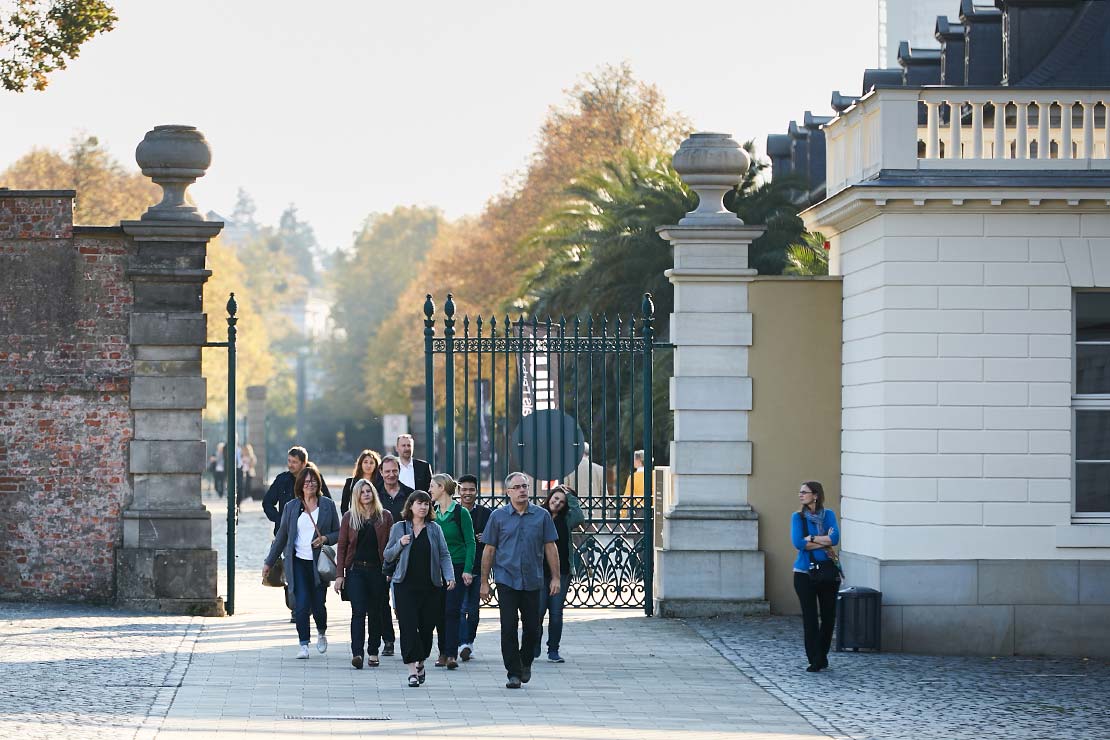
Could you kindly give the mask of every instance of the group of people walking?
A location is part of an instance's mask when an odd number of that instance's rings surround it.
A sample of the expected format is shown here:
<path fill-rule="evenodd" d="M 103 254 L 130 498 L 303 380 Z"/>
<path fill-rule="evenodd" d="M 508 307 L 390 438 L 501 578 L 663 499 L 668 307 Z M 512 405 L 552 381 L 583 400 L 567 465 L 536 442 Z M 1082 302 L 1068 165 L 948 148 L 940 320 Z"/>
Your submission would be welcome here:
<path fill-rule="evenodd" d="M 311 650 L 310 618 L 316 623 L 316 649 L 323 654 L 328 648 L 326 598 L 328 583 L 351 604 L 351 665 L 356 669 L 380 666 L 381 657 L 394 656 L 396 637 L 390 605 L 391 596 L 399 626 L 401 659 L 408 668 L 407 686 L 420 687 L 426 680 L 425 662 L 430 658 L 435 632 L 439 654 L 434 665 L 452 670 L 474 657 L 480 602 L 490 600 L 490 580 L 496 585 L 501 625 L 501 646 L 508 688 L 519 688 L 530 679 L 532 662 L 540 655 L 541 621 L 549 615 L 548 660 L 563 663 L 559 650 L 563 607 L 569 584 L 570 533 L 575 524 L 569 510 L 578 503 L 573 490 L 562 484 L 551 489 L 542 507 L 530 502 L 529 479 L 522 473 L 511 473 L 504 482 L 509 504 L 493 510 L 477 504 L 477 477 L 433 474 L 427 462 L 412 457 L 412 437 L 404 434 L 396 440 L 398 455 L 381 456 L 370 449 L 360 453 L 337 508 L 318 469 L 301 446 L 288 450 L 287 470 L 277 477 L 264 498 L 262 507 L 275 526 L 274 539 L 262 569 L 264 581 L 281 561 L 287 597 L 298 634 L 298 658 L 307 659 Z"/>

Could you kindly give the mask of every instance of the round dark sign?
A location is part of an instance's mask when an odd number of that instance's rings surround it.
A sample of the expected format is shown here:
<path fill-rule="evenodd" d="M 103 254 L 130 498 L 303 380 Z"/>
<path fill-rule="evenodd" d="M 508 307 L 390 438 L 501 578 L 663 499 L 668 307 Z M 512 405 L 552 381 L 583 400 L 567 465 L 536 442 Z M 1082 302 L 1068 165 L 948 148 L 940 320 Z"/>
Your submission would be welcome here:
<path fill-rule="evenodd" d="M 574 418 L 558 410 L 539 410 L 524 418 L 513 433 L 511 439 L 514 451 L 514 458 L 522 471 L 541 481 L 562 480 L 575 470 L 584 455 L 584 435 Z"/>

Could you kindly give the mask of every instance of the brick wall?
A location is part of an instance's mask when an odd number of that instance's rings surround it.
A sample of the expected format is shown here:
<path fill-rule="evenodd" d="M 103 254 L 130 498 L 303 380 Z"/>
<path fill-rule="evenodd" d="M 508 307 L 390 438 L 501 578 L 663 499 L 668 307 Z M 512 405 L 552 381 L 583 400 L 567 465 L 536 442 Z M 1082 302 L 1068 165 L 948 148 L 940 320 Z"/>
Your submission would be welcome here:
<path fill-rule="evenodd" d="M 17 599 L 112 601 L 114 597 L 115 552 L 122 540 L 121 513 L 132 495 L 128 472 L 128 447 L 133 425 L 129 399 L 132 358 L 128 342 L 132 295 L 126 272 L 131 242 L 116 228 L 72 228 L 72 195 L 0 192 L 0 273 L 6 278 L 0 297 L 0 596 Z"/>

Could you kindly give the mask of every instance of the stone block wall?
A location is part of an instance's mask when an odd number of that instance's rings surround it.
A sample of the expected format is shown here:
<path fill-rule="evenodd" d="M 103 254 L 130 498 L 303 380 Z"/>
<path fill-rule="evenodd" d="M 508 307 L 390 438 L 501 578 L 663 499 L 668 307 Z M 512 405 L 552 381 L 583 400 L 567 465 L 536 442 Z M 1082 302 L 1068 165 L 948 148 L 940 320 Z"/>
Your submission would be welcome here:
<path fill-rule="evenodd" d="M 125 270 L 133 248 L 119 229 L 72 227 L 72 191 L 0 191 L 0 269 L 6 289 L 0 293 L 0 599 L 112 601 L 115 595 L 115 554 L 122 540 L 121 512 L 130 500 L 129 447 L 133 424 L 129 393 L 133 362 L 128 340 L 133 291 Z"/>

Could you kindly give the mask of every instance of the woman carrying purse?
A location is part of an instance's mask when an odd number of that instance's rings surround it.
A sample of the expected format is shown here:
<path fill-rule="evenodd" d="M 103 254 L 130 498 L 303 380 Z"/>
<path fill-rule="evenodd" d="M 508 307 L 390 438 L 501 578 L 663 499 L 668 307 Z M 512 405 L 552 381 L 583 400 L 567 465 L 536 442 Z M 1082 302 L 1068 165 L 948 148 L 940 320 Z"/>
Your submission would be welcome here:
<path fill-rule="evenodd" d="M 309 615 L 313 616 L 317 629 L 317 649 L 321 654 L 327 651 L 327 615 L 325 603 L 328 582 L 321 576 L 319 558 L 326 557 L 323 545 L 334 545 L 338 539 L 340 524 L 337 508 L 330 498 L 320 496 L 323 478 L 315 465 L 309 461 L 296 478 L 294 489 L 295 498 L 284 506 L 277 532 L 265 561 L 262 574 L 264 579 L 280 555 L 284 557 L 288 597 L 291 593 L 299 644 L 298 659 L 308 659 L 310 638 Z"/>
<path fill-rule="evenodd" d="M 839 544 L 840 534 L 835 514 L 824 507 L 824 493 L 822 485 L 815 481 L 807 481 L 801 485 L 798 495 L 801 505 L 800 510 L 792 515 L 791 532 L 793 545 L 799 552 L 793 568 L 794 587 L 799 599 L 803 620 L 805 649 L 809 664 L 806 672 L 817 672 L 828 667 L 828 655 L 835 626 L 836 602 L 841 578 L 834 547 Z"/>

